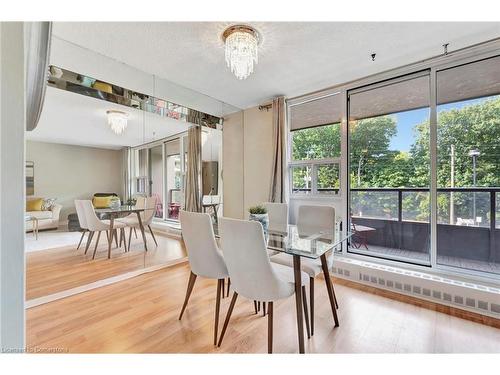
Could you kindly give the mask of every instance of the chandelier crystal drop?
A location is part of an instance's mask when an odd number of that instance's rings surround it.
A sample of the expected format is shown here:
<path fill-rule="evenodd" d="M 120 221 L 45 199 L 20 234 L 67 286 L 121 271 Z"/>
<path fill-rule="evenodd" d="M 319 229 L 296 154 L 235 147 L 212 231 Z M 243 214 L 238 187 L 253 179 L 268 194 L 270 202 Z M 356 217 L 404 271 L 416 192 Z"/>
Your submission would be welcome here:
<path fill-rule="evenodd" d="M 257 32 L 252 28 L 248 26 L 236 25 L 225 30 L 222 37 L 225 44 L 225 60 L 232 73 L 240 80 L 246 79 L 254 71 L 254 64 L 258 64 L 258 46 L 259 40 Z"/>
<path fill-rule="evenodd" d="M 106 111 L 107 115 L 108 124 L 116 135 L 121 135 L 127 127 L 128 117 L 127 113 L 121 111 L 113 110 L 108 110 L 107 113 Z"/>

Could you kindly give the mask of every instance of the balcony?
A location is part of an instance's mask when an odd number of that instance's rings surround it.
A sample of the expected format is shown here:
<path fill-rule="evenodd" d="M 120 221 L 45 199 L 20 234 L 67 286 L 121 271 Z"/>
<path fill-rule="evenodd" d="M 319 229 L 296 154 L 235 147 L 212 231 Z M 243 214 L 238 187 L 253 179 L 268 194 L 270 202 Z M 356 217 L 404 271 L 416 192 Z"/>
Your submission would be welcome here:
<path fill-rule="evenodd" d="M 429 189 L 417 188 L 351 188 L 351 206 L 353 229 L 356 233 L 350 248 L 352 252 L 422 264 L 430 264 L 430 226 L 429 222 L 430 204 Z M 437 264 L 491 273 L 500 273 L 500 200 L 498 199 L 500 188 L 438 188 L 437 192 L 438 198 L 437 238 Z"/>

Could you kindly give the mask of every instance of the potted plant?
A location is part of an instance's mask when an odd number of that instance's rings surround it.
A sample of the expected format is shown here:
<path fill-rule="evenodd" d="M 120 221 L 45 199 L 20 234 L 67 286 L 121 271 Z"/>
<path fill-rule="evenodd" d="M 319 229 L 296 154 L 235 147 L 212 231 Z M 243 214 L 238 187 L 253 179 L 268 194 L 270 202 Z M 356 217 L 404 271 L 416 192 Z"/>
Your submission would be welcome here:
<path fill-rule="evenodd" d="M 256 205 L 249 208 L 249 220 L 253 221 L 257 221 L 262 225 L 265 236 L 267 237 L 269 222 L 269 217 L 267 211 L 267 210 L 264 206 L 260 205 Z"/>
<path fill-rule="evenodd" d="M 137 199 L 133 198 L 129 198 L 126 203 L 126 205 L 131 206 L 135 206 L 137 202 Z"/>

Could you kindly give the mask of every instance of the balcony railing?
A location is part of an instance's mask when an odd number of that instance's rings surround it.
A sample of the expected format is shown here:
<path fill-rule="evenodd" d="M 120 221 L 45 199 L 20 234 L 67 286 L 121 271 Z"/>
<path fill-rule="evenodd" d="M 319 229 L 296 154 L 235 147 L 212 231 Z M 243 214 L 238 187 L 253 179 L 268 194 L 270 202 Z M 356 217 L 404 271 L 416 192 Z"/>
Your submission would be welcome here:
<path fill-rule="evenodd" d="M 500 188 L 437 188 L 438 215 L 437 230 L 438 254 L 457 258 L 489 262 L 500 262 L 500 203 L 499 196 Z M 388 248 L 429 254 L 430 235 L 430 189 L 420 188 L 352 188 L 350 192 L 351 196 L 351 214 L 353 223 L 370 227 L 375 229 L 367 239 L 367 244 Z"/>

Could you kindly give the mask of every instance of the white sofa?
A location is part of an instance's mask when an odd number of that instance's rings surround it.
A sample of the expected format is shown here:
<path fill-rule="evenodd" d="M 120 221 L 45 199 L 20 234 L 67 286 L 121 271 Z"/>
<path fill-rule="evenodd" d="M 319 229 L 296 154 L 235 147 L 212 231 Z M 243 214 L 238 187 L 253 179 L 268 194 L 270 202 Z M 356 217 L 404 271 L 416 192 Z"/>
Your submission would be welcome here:
<path fill-rule="evenodd" d="M 47 229 L 57 229 L 59 225 L 59 218 L 62 205 L 58 204 L 54 204 L 50 210 L 46 211 L 28 211 L 24 214 L 38 218 L 38 230 Z M 33 231 L 33 221 L 27 219 L 25 227 L 27 232 Z"/>

